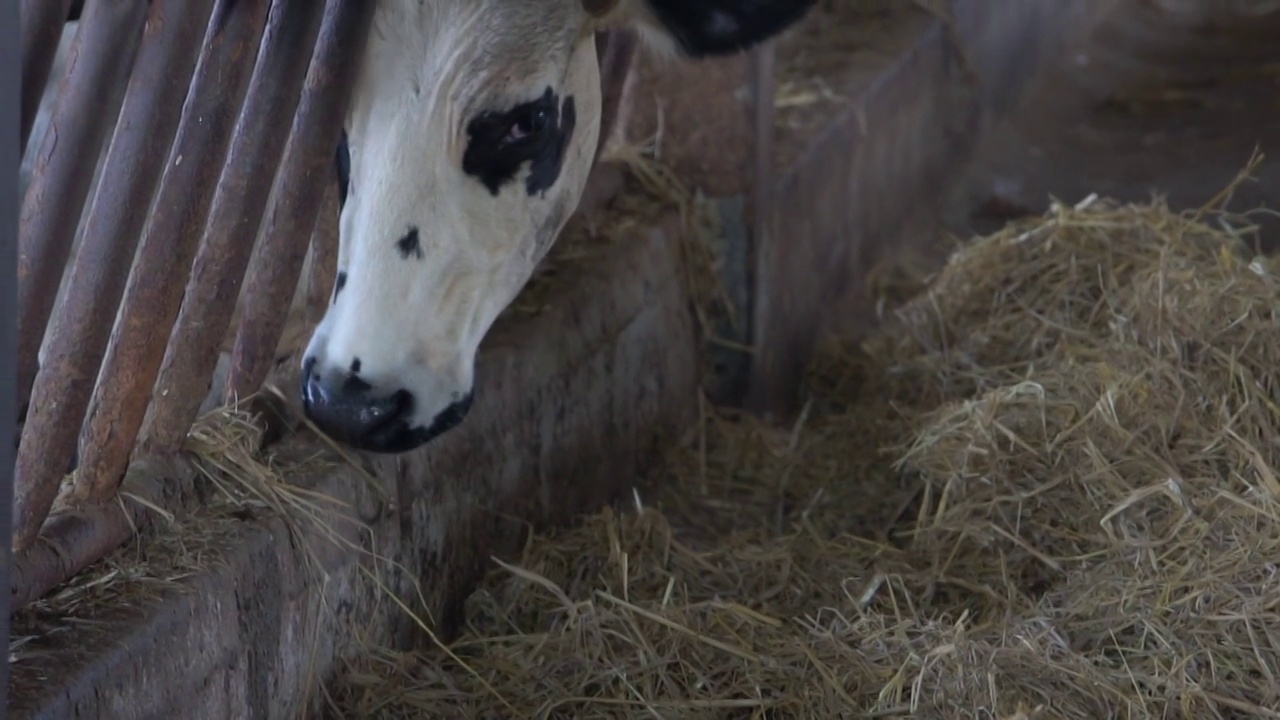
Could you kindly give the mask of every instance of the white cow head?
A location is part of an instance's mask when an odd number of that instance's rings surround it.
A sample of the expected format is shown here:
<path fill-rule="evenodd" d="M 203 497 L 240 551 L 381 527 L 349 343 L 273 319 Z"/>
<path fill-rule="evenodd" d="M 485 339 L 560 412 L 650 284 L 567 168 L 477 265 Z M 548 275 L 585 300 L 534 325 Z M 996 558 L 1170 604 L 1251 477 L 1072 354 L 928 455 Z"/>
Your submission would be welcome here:
<path fill-rule="evenodd" d="M 631 25 L 651 44 L 691 58 L 740 51 L 775 34 L 802 17 L 814 0 L 378 0 L 371 33 L 360 68 L 337 161 L 341 200 L 339 265 L 332 300 L 305 353 L 301 394 L 308 417 L 329 436 L 358 449 L 388 453 L 408 451 L 457 425 L 471 405 L 476 350 L 493 322 L 523 287 L 577 205 L 592 164 L 600 128 L 601 89 L 594 33 Z"/>

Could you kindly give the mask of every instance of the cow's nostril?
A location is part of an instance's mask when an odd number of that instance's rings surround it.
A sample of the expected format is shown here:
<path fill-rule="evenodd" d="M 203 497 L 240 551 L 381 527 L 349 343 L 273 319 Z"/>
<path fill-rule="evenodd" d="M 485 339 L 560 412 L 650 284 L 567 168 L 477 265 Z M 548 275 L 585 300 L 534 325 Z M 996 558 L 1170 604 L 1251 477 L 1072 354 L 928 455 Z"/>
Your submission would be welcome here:
<path fill-rule="evenodd" d="M 412 412 L 414 407 L 414 399 L 412 393 L 402 389 L 393 394 L 390 399 L 395 409 L 396 414 L 400 416 L 405 416 Z"/>
<path fill-rule="evenodd" d="M 368 382 L 349 374 L 325 374 L 314 372 L 314 362 L 308 362 L 302 382 L 302 403 L 305 414 L 323 433 L 338 441 L 359 448 L 380 445 L 376 437 L 402 426 L 407 430 L 407 420 L 414 410 L 414 395 L 403 389 L 387 395 L 377 394 Z"/>

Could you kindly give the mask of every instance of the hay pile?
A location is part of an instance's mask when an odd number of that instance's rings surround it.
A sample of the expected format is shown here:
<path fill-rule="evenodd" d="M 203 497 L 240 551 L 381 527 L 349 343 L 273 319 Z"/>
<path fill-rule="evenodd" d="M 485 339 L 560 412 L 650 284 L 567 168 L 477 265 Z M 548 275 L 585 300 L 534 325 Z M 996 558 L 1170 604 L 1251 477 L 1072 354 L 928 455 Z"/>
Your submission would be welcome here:
<path fill-rule="evenodd" d="M 469 628 L 448 650 L 408 655 L 373 649 L 331 692 L 335 710 L 345 717 L 980 718 L 1280 718 L 1280 281 L 1275 260 L 1255 258 L 1240 240 L 1239 218 L 1177 216 L 1159 203 L 1134 207 L 1093 202 L 1064 208 L 968 245 L 882 333 L 856 348 L 831 348 L 813 373 L 813 398 L 793 428 L 768 428 L 724 411 L 707 416 L 697 437 L 674 453 L 667 482 L 637 494 L 638 511 L 606 512 L 563 534 L 533 539 L 513 565 L 500 565 L 469 603 Z"/>

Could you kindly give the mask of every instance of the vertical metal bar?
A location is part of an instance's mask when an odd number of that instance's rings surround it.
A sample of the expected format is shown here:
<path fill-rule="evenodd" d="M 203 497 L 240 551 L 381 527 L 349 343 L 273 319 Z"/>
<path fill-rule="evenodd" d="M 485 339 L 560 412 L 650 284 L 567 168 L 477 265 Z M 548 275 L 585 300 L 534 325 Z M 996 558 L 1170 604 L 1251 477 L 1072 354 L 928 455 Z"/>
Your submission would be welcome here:
<path fill-rule="evenodd" d="M 319 322 L 333 295 L 333 286 L 337 272 L 339 236 L 338 225 L 340 211 L 337 181 L 326 184 L 318 218 L 311 238 L 310 249 L 312 256 L 306 298 L 306 316 L 309 322 Z"/>
<path fill-rule="evenodd" d="M 246 282 L 244 314 L 235 339 L 228 388 L 229 398 L 245 397 L 256 391 L 266 377 L 286 319 L 285 311 L 296 289 L 301 267 L 316 221 L 326 178 L 332 178 L 332 163 L 361 51 L 367 36 L 375 5 L 365 0 L 328 0 L 320 36 L 293 124 L 278 182 L 277 198 L 269 212 L 264 235 L 255 253 Z"/>
<path fill-rule="evenodd" d="M 776 113 L 776 72 L 775 53 L 776 41 L 771 41 L 754 48 L 751 58 L 754 150 L 750 226 L 748 235 L 745 317 L 742 324 L 743 342 L 752 346 L 760 336 L 758 330 L 761 318 L 767 317 L 769 297 L 759 286 L 759 266 L 765 249 L 770 247 L 774 212 Z M 759 385 L 754 379 L 755 369 L 748 371 L 747 393 L 751 393 L 751 385 Z M 759 354 L 749 356 L 748 363 L 755 366 Z M 748 397 L 743 400 L 749 404 L 753 398 Z"/>
<path fill-rule="evenodd" d="M 22 64 L 20 152 L 24 152 L 32 130 L 42 97 L 49 79 L 49 75 L 73 0 L 23 0 L 21 4 L 21 60 Z"/>
<path fill-rule="evenodd" d="M 65 85 L 54 107 L 23 203 L 19 239 L 19 345 L 18 364 L 19 400 L 25 399 L 37 370 L 39 350 L 105 141 L 119 111 L 144 26 L 143 21 L 148 4 L 145 0 L 121 0 L 114 2 L 94 2 L 87 8 L 68 58 L 68 73 Z"/>
<path fill-rule="evenodd" d="M 260 45 L 271 0 L 219 0 L 215 8 L 155 205 L 126 286 L 120 312 L 89 406 L 80 445 L 80 464 L 71 496 L 79 501 L 100 502 L 110 498 L 122 480 L 148 405 L 191 270 L 191 266 L 228 150 L 233 129 Z M 197 386 L 183 389 L 187 392 L 203 391 Z"/>
<path fill-rule="evenodd" d="M 11 170 L 0 176 L 0 537 L 11 537 L 13 497 L 13 445 L 10 438 L 14 437 L 16 416 L 14 351 L 16 338 L 15 307 L 18 189 L 17 174 Z M 18 15 L 16 3 L 6 3 L 0 9 L 0 67 L 4 77 L 0 81 L 0 98 L 13 98 L 19 95 L 21 78 L 18 62 Z M 7 102 L 0 113 L 0 167 L 15 168 L 20 164 L 21 149 L 18 141 L 21 109 Z M 0 637 L 9 646 L 12 607 L 9 594 L 0 591 Z M 0 588 L 10 587 L 13 564 L 12 548 L 5 542 L 0 551 Z M 9 708 L 10 667 L 7 659 L 0 666 L 0 707 Z"/>
<path fill-rule="evenodd" d="M 776 130 L 776 86 L 775 41 L 762 44 L 753 50 L 751 60 L 751 70 L 753 86 L 754 124 L 753 201 L 753 244 L 758 247 L 763 243 L 769 229 L 768 224 L 774 180 L 774 154 Z"/>
<path fill-rule="evenodd" d="M 261 222 L 290 127 L 282 119 L 294 115 L 319 26 L 323 6 L 313 0 L 275 0 L 246 98 L 236 128 L 183 302 L 154 389 L 152 404 L 143 421 L 137 452 L 165 454 L 179 450 L 204 397 L 202 392 L 217 364 L 219 346 L 224 338 Z"/>
<path fill-rule="evenodd" d="M 81 243 L 68 281 L 62 309 L 49 325 L 44 366 L 29 393 L 33 400 L 23 431 L 18 463 L 30 465 L 29 476 L 19 471 L 17 507 L 31 507 L 18 513 L 19 524 L 24 512 L 34 512 L 26 522 L 39 523 L 56 493 L 63 467 L 53 467 L 47 459 L 71 457 L 114 320 L 126 279 L 157 183 L 174 136 L 196 61 L 198 44 L 210 19 L 214 0 L 154 0 L 134 71 L 102 172 L 113 181 L 100 184 L 86 220 Z M 20 403 L 27 388 L 20 373 L 18 390 Z"/>
<path fill-rule="evenodd" d="M 614 30 L 597 35 L 602 95 L 602 106 L 599 137 L 596 153 L 597 160 L 618 121 L 627 78 L 630 73 L 637 44 L 637 39 L 633 32 L 628 30 Z"/>
<path fill-rule="evenodd" d="M 21 608 L 37 600 L 93 563 L 105 557 L 132 537 L 134 527 L 145 518 L 146 508 L 135 502 L 123 503 L 110 503 L 88 507 L 84 512 L 58 512 L 50 516 L 41 530 L 40 540 L 15 556 L 9 601 L 14 608 Z"/>

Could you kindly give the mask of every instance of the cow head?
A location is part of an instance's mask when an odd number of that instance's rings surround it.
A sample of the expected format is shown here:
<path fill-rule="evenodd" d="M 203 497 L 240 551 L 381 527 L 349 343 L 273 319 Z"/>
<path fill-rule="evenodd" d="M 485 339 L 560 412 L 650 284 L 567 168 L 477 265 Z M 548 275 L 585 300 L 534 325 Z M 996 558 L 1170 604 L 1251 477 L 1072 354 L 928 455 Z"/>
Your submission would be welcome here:
<path fill-rule="evenodd" d="M 802 16 L 814 0 L 378 0 L 369 42 L 361 63 L 337 160 L 341 203 L 338 270 L 330 306 L 311 339 L 303 361 L 302 397 L 307 416 L 328 435 L 357 449 L 389 453 L 409 451 L 459 423 L 471 405 L 476 350 L 493 322 L 524 286 L 577 205 L 594 158 L 600 127 L 601 89 L 594 34 L 630 26 L 652 45 L 690 58 L 740 51 L 781 31 Z"/>

